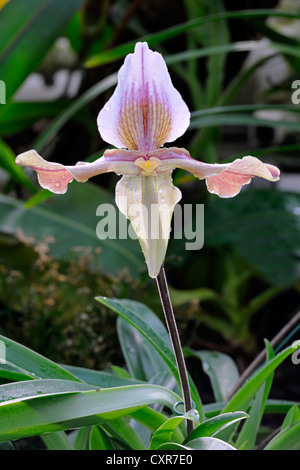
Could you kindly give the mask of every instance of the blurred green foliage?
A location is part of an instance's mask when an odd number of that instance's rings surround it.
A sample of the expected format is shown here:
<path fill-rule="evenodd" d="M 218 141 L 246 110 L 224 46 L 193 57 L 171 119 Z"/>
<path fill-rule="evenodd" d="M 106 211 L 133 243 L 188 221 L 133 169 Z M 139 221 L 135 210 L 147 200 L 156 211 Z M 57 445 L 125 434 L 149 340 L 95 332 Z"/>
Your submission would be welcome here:
<path fill-rule="evenodd" d="M 172 2 L 104 0 L 100 2 L 94 0 L 63 2 L 56 0 L 12 0 L 0 10 L 0 77 L 7 85 L 6 105 L 0 105 L 0 164 L 1 170 L 0 218 L 1 310 L 5 328 L 17 335 L 14 325 L 16 311 L 21 323 L 19 330 L 30 345 L 42 349 L 49 340 L 39 333 L 44 324 L 52 323 L 56 335 L 62 325 L 60 344 L 70 340 L 66 331 L 72 330 L 72 341 L 94 358 L 94 342 L 82 347 L 81 314 L 89 295 L 116 295 L 136 298 L 153 287 L 145 274 L 145 267 L 137 242 L 127 240 L 99 241 L 96 236 L 96 207 L 103 202 L 113 202 L 113 190 L 118 177 L 111 175 L 102 176 L 85 185 L 73 183 L 65 196 L 55 197 L 39 188 L 32 174 L 14 165 L 14 155 L 34 147 L 47 159 L 72 165 L 79 160 L 92 160 L 101 155 L 107 143 L 101 141 L 96 125 L 96 116 L 116 85 L 116 73 L 123 59 L 137 41 L 147 40 L 152 47 L 164 54 L 175 86 L 181 91 L 193 114 L 189 131 L 177 144 L 188 148 L 192 156 L 211 163 L 230 160 L 241 155 L 252 154 L 277 164 L 284 174 L 297 174 L 299 170 L 298 108 L 290 103 L 268 100 L 279 88 L 288 94 L 299 73 L 299 38 L 282 34 L 265 23 L 270 16 L 285 24 L 298 23 L 300 12 L 272 9 L 277 2 L 248 2 L 248 10 L 235 2 L 179 0 Z M 243 350 L 253 354 L 260 345 L 261 336 L 271 334 L 266 320 L 256 336 L 257 318 L 278 319 L 272 326 L 281 327 L 293 313 L 299 303 L 299 254 L 300 250 L 299 193 L 278 191 L 277 185 L 262 188 L 252 185 L 234 200 L 222 200 L 207 194 L 202 183 L 178 171 L 173 176 L 183 195 L 182 203 L 205 204 L 205 245 L 199 252 L 186 251 L 182 240 L 171 239 L 166 264 L 176 313 L 182 325 L 194 334 L 182 333 L 187 344 L 229 344 L 233 351 Z M 80 72 L 81 82 L 74 96 L 68 96 L 69 80 L 62 94 L 51 100 L 17 100 L 27 79 L 34 73 L 40 74 L 45 87 L 55 84 L 55 73 L 66 68 L 70 81 L 73 71 Z M 275 57 L 281 57 L 289 66 L 290 75 L 268 92 L 266 102 L 239 101 L 239 94 L 246 88 L 246 99 L 252 93 L 251 78 Z M 106 329 L 106 317 L 96 320 L 96 310 L 90 297 L 86 304 L 91 310 L 85 319 L 89 328 Z M 47 269 L 43 271 L 36 265 L 35 250 L 50 239 Z M 249 52 L 260 49 L 260 37 L 268 38 L 268 50 L 246 69 L 243 64 Z M 79 246 L 93 254 L 90 269 L 80 270 L 82 259 L 76 252 Z M 270 112 L 284 111 L 291 119 L 262 118 L 252 113 L 266 110 Z M 67 39 L 70 46 L 61 64 L 56 47 L 60 37 Z M 287 138 L 275 143 L 264 136 L 284 127 Z M 248 129 L 262 132 L 264 138 L 261 146 L 249 138 Z M 152 294 L 146 300 L 159 311 Z M 31 248 L 27 246 L 31 236 L 35 240 Z M 108 327 L 106 341 L 113 330 Z M 82 294 L 79 283 L 88 295 Z"/>

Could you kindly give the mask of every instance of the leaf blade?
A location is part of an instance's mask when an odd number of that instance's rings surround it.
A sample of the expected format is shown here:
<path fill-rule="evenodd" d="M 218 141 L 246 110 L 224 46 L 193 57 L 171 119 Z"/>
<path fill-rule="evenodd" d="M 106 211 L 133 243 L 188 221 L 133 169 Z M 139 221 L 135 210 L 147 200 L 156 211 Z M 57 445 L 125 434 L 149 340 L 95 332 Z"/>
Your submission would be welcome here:
<path fill-rule="evenodd" d="M 60 2 L 56 0 L 28 0 L 24 2 L 21 0 L 14 0 L 13 2 L 9 2 L 1 12 L 0 17 L 0 77 L 6 84 L 6 93 L 7 99 L 11 97 L 30 73 L 35 70 L 38 65 L 52 45 L 55 40 L 65 27 L 72 16 L 83 2 L 83 0 L 74 0 L 71 2 Z M 13 75 L 10 70 L 14 70 Z"/>
<path fill-rule="evenodd" d="M 0 442 L 50 432 L 60 431 L 73 428 L 97 424 L 126 415 L 140 408 L 156 403 L 160 403 L 172 409 L 175 403 L 179 398 L 176 394 L 162 387 L 154 385 L 141 385 L 118 387 L 96 391 L 91 390 L 75 392 L 87 384 L 75 384 L 68 381 L 56 381 L 59 385 L 61 393 L 44 396 L 40 393 L 24 402 L 22 398 L 14 399 L 11 403 L 7 402 L 0 407 L 1 428 L 0 433 Z M 42 379 L 37 382 L 46 389 L 48 379 Z M 5 392 L 3 387 L 1 390 Z"/>

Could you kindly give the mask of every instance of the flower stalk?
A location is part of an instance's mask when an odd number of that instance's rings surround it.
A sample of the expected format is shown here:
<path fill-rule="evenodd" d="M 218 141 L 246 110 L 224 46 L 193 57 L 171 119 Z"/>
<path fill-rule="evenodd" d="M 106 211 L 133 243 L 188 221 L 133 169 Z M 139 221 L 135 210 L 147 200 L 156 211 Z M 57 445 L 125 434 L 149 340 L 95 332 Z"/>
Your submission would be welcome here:
<path fill-rule="evenodd" d="M 172 344 L 180 380 L 183 400 L 185 413 L 191 410 L 193 407 L 189 383 L 187 370 L 184 358 L 181 344 L 178 330 L 169 292 L 164 266 L 162 266 L 156 280 L 161 301 L 167 326 Z M 186 423 L 188 435 L 193 429 L 193 422 L 188 418 Z"/>

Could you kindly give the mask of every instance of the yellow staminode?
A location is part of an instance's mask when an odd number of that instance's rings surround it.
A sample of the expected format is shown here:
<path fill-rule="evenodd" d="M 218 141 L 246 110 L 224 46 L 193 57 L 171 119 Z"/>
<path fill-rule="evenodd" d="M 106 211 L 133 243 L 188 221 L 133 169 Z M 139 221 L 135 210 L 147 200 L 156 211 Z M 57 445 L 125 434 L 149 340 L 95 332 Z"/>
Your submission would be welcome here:
<path fill-rule="evenodd" d="M 141 174 L 144 176 L 150 176 L 156 174 L 156 170 L 162 163 L 159 159 L 155 157 L 151 157 L 147 160 L 143 159 L 145 158 L 139 157 L 134 163 L 135 165 L 141 169 Z"/>

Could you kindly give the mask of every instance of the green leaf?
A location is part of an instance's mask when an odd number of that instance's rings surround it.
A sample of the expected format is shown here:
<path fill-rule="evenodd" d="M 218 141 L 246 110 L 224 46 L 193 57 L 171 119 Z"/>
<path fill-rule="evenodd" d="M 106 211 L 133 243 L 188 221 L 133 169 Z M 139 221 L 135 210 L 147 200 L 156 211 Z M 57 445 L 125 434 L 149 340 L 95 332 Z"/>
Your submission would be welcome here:
<path fill-rule="evenodd" d="M 152 438 L 150 443 L 149 450 L 154 450 L 158 449 L 161 445 L 174 439 L 174 433 L 176 429 L 182 422 L 187 419 L 183 416 L 178 417 L 173 417 L 169 419 L 158 428 L 154 434 Z"/>
<path fill-rule="evenodd" d="M 189 442 L 188 445 L 185 445 L 173 443 L 167 443 L 160 446 L 158 450 L 175 450 L 173 451 L 180 450 L 237 450 L 233 446 L 219 439 L 211 437 L 203 437 Z"/>
<path fill-rule="evenodd" d="M 97 297 L 96 300 L 106 306 L 110 308 L 125 319 L 137 329 L 153 346 L 164 360 L 167 366 L 179 384 L 179 378 L 176 363 L 171 346 L 169 337 L 167 331 L 159 327 L 159 330 L 153 329 L 152 324 L 154 316 L 153 312 L 144 305 L 138 302 L 128 300 L 110 299 L 102 297 Z M 203 417 L 202 406 L 198 392 L 192 380 L 190 378 L 190 385 L 192 398 L 196 404 L 196 408 L 200 415 L 200 419 Z M 159 323 L 158 318 L 155 324 Z"/>
<path fill-rule="evenodd" d="M 140 433 L 137 433 L 132 422 L 129 418 L 125 416 L 126 417 L 120 417 L 116 419 L 103 423 L 102 428 L 106 430 L 111 437 L 117 442 L 123 443 L 123 445 L 127 448 L 138 450 L 144 450 L 145 446 L 141 439 Z M 139 410 L 135 413 L 137 413 L 141 410 Z"/>
<path fill-rule="evenodd" d="M 142 334 L 122 317 L 118 317 L 117 322 L 117 328 L 118 336 L 121 347 L 130 375 L 136 379 L 159 385 L 165 386 L 168 388 L 174 388 L 176 383 L 172 375 L 166 366 L 165 362 L 157 351 Z M 148 318 L 154 331 L 162 330 L 164 336 L 167 335 L 166 329 L 155 314 L 148 312 Z"/>
<path fill-rule="evenodd" d="M 25 172 L 23 168 L 20 167 L 15 164 L 15 155 L 9 146 L 0 138 L 0 167 L 7 171 L 13 180 L 15 182 L 22 185 L 26 188 L 32 193 L 37 191 L 36 187 L 28 177 Z"/>
<path fill-rule="evenodd" d="M 206 205 L 205 222 L 205 235 L 206 245 L 212 247 L 229 246 L 239 253 L 253 268 L 270 282 L 276 285 L 287 285 L 299 279 L 297 255 L 300 249 L 300 229 L 298 208 L 300 204 L 300 194 L 270 190 L 246 190 L 240 194 L 238 198 L 212 200 Z"/>
<path fill-rule="evenodd" d="M 186 439 L 184 443 L 188 443 L 192 440 L 202 437 L 209 437 L 215 435 L 219 431 L 224 428 L 233 424 L 240 421 L 240 420 L 248 418 L 248 414 L 244 412 L 235 411 L 237 412 L 224 413 L 212 418 L 207 419 L 198 425 L 189 435 Z"/>
<path fill-rule="evenodd" d="M 100 371 L 74 366 L 65 365 L 64 368 L 73 374 L 77 377 L 84 382 L 98 386 L 102 388 L 108 388 L 127 385 L 132 385 L 142 383 L 142 381 L 128 377 L 117 375 L 113 373 L 106 371 Z"/>
<path fill-rule="evenodd" d="M 195 351 L 186 347 L 184 350 L 185 356 L 190 356 L 199 358 L 201 360 L 203 369 L 210 379 L 216 401 L 221 401 L 225 400 L 234 385 L 238 381 L 239 375 L 237 367 L 231 357 L 223 353 L 212 351 Z"/>
<path fill-rule="evenodd" d="M 140 333 L 121 317 L 117 317 L 117 328 L 118 336 L 125 362 L 131 376 L 139 380 L 148 381 L 153 375 L 153 367 L 151 361 L 146 351 L 147 341 Z M 156 357 L 158 354 L 155 349 L 154 351 Z"/>
<path fill-rule="evenodd" d="M 163 424 L 169 419 L 165 413 L 164 414 L 149 407 L 145 407 L 131 413 L 129 417 L 133 419 L 132 426 L 136 431 L 144 443 L 147 448 L 149 447 L 152 434 L 156 432 L 159 427 Z M 174 430 L 173 439 L 177 442 L 182 442 L 184 438 L 183 434 L 180 428 L 178 427 Z M 138 425 L 142 425 L 138 427 Z M 149 432 L 147 433 L 147 429 Z"/>
<path fill-rule="evenodd" d="M 113 365 L 111 367 L 112 372 L 117 375 L 117 376 L 122 378 L 131 379 L 131 376 L 128 371 L 124 368 L 119 366 Z"/>
<path fill-rule="evenodd" d="M 201 49 L 191 49 L 185 50 L 181 52 L 168 55 L 164 56 L 165 61 L 169 65 L 173 65 L 182 62 L 190 61 L 206 57 L 215 56 L 222 54 L 237 52 L 246 52 L 267 50 L 267 46 L 263 45 L 260 41 L 252 40 L 247 41 L 239 41 L 228 43 L 215 45 L 206 47 L 202 47 Z M 284 46 L 279 43 L 272 43 L 274 47 L 276 47 L 278 51 L 282 51 L 282 53 L 287 52 L 294 56 L 299 56 L 299 50 L 297 47 L 289 46 Z M 197 116 L 198 110 L 194 112 Z"/>
<path fill-rule="evenodd" d="M 54 102 L 9 102 L 4 106 L 0 107 L 0 122 L 1 134 L 2 136 L 15 134 L 27 128 L 40 119 L 52 118 L 62 111 L 68 105 L 68 101 L 63 100 L 59 100 Z"/>
<path fill-rule="evenodd" d="M 74 382 L 69 380 L 49 379 L 41 379 L 39 380 L 32 380 L 0 385 L 0 406 L 4 406 L 13 402 L 21 401 L 24 402 L 40 396 L 46 397 L 47 396 L 54 396 L 62 394 L 66 394 L 77 393 L 81 391 L 91 391 L 96 389 L 93 386 L 79 382 Z"/>
<path fill-rule="evenodd" d="M 144 268 L 144 263 L 138 242 L 129 238 L 119 241 L 117 238 L 119 234 L 119 224 L 121 220 L 126 224 L 124 216 L 120 215 L 115 205 L 113 195 L 91 183 L 74 183 L 69 186 L 68 192 L 64 195 L 55 196 L 43 204 L 26 209 L 19 200 L 0 194 L 0 232 L 14 236 L 20 228 L 26 236 L 33 236 L 37 241 L 41 241 L 44 237 L 51 237 L 56 241 L 50 244 L 49 254 L 56 258 L 75 256 L 74 248 L 82 246 L 95 248 L 99 248 L 100 252 L 98 261 L 104 273 L 117 274 L 122 268 L 127 268 L 133 277 L 138 277 L 138 270 Z M 96 232 L 99 219 L 96 214 L 97 208 L 102 203 L 110 204 L 109 208 L 113 217 L 109 219 L 116 223 L 116 239 L 104 238 L 100 240 Z"/>
<path fill-rule="evenodd" d="M 24 209 L 29 209 L 46 201 L 52 198 L 53 197 L 53 193 L 46 189 L 39 189 L 41 190 L 37 190 L 37 192 L 26 201 L 24 205 Z"/>
<path fill-rule="evenodd" d="M 158 450 L 160 451 L 163 450 L 175 450 L 173 451 L 191 450 L 190 448 L 181 444 L 172 442 L 167 443 L 161 444 L 161 445 Z"/>
<path fill-rule="evenodd" d="M 238 449 L 243 445 L 243 450 L 253 450 L 255 447 L 256 439 L 259 429 L 260 423 L 264 413 L 266 403 L 271 387 L 273 380 L 274 372 L 268 376 L 268 377 L 263 385 L 261 386 L 256 395 L 251 406 L 251 409 L 249 413 L 249 417 L 243 426 L 241 430 L 235 443 Z M 271 360 L 274 356 L 274 352 L 271 344 L 267 341 L 265 341 L 267 353 L 267 361 Z"/>
<path fill-rule="evenodd" d="M 270 127 L 274 128 L 279 127 L 288 129 L 292 131 L 299 131 L 299 124 L 296 122 L 292 122 L 287 120 L 283 120 L 265 119 L 241 113 L 237 114 L 232 113 L 232 114 L 225 113 L 223 114 L 217 114 L 213 116 L 202 117 L 200 118 L 193 118 L 190 123 L 189 130 L 197 129 L 201 128 L 219 126 L 245 126 Z"/>
<path fill-rule="evenodd" d="M 4 343 L 5 347 L 5 361 L 3 365 L 5 370 L 5 365 L 13 366 L 13 370 L 21 374 L 25 377 L 33 379 L 62 379 L 81 382 L 78 378 L 70 372 L 48 359 L 26 347 L 10 339 L 0 335 L 0 341 Z M 0 370 L 2 365 L 0 364 Z"/>
<path fill-rule="evenodd" d="M 299 406 L 294 405 L 294 406 L 291 407 L 286 416 L 281 426 L 282 430 L 287 427 L 290 427 L 300 421 L 300 411 Z"/>
<path fill-rule="evenodd" d="M 90 434 L 89 449 L 92 450 L 114 450 L 115 448 L 111 439 L 107 434 L 101 427 L 97 426 L 93 426 L 91 431 Z"/>
<path fill-rule="evenodd" d="M 179 396 L 165 388 L 154 385 L 137 385 L 97 390 L 89 390 L 83 391 L 84 387 L 92 388 L 86 384 L 76 383 L 68 381 L 42 379 L 32 382 L 28 382 L 29 387 L 27 391 L 23 381 L 18 386 L 18 399 L 16 391 L 10 402 L 8 393 L 12 392 L 12 387 L 8 388 L 11 384 L 1 386 L 2 395 L 6 395 L 7 399 L 0 407 L 0 418 L 1 422 L 0 441 L 4 441 L 41 434 L 47 432 L 53 432 L 97 424 L 126 415 L 140 408 L 156 403 L 160 403 L 172 409 L 175 403 L 179 400 Z M 36 384 L 40 388 L 35 389 L 36 394 L 33 393 L 32 384 Z M 37 392 L 45 390 L 45 395 Z M 52 388 L 49 392 L 48 383 Z"/>
<path fill-rule="evenodd" d="M 287 400 L 275 400 L 270 398 L 266 400 L 265 410 L 265 414 L 285 414 L 294 406 L 299 406 L 300 402 L 291 401 Z M 212 403 L 203 405 L 205 416 L 210 417 L 214 417 L 221 413 L 227 403 L 221 402 Z"/>
<path fill-rule="evenodd" d="M 292 345 L 283 350 L 268 361 L 256 371 L 250 379 L 242 386 L 239 389 L 227 404 L 223 410 L 223 413 L 237 411 L 235 410 L 245 411 L 249 405 L 255 395 L 261 386 L 265 381 L 282 362 L 291 354 L 300 347 L 300 342 L 294 342 Z"/>
<path fill-rule="evenodd" d="M 171 287 L 169 288 L 171 300 L 174 307 L 177 307 L 196 299 L 200 301 L 215 300 L 222 301 L 221 297 L 219 296 L 217 292 L 211 289 L 206 288 L 179 290 Z"/>
<path fill-rule="evenodd" d="M 5 450 L 16 450 L 12 442 L 4 442 L 0 443 L 0 451 Z"/>
<path fill-rule="evenodd" d="M 189 441 L 188 446 L 190 449 L 201 450 L 237 450 L 233 446 L 217 438 L 211 437 L 201 437 L 203 438 L 196 439 L 192 441 Z"/>
<path fill-rule="evenodd" d="M 27 380 L 31 378 L 29 373 L 24 371 L 25 372 L 21 372 L 20 369 L 19 369 L 7 364 L 0 363 L 0 377 L 5 379 L 9 382 L 14 381 L 18 381 Z"/>
<path fill-rule="evenodd" d="M 184 33 L 192 29 L 208 23 L 230 19 L 246 18 L 247 19 L 261 17 L 274 16 L 292 18 L 299 18 L 299 14 L 286 11 L 278 11 L 270 9 L 252 9 L 254 10 L 232 11 L 218 13 L 200 17 L 174 26 L 159 32 L 139 38 L 140 41 L 148 41 L 149 46 L 160 43 Z M 88 67 L 94 67 L 118 60 L 134 50 L 134 42 L 130 42 L 105 51 L 104 51 L 89 58 L 85 65 Z"/>
<path fill-rule="evenodd" d="M 83 427 L 77 430 L 71 432 L 70 437 L 73 441 L 74 438 L 74 445 L 73 443 L 74 450 L 89 450 L 89 437 L 91 430 L 91 426 L 86 426 L 88 427 Z"/>
<path fill-rule="evenodd" d="M 297 114 L 300 113 L 300 109 L 294 105 L 287 105 L 279 104 L 273 103 L 275 104 L 252 104 L 238 105 L 220 106 L 202 109 L 200 109 L 191 113 L 191 117 L 194 119 L 213 116 L 233 113 L 240 116 L 240 113 L 252 113 L 258 111 L 275 111 L 289 112 Z"/>
<path fill-rule="evenodd" d="M 62 2 L 59 0 L 25 0 L 15 0 L 11 2 L 8 2 L 0 12 L 0 77 L 6 84 L 6 98 L 10 98 L 31 72 L 35 70 L 55 41 L 64 30 L 72 16 L 82 4 L 84 0 L 74 0 L 70 2 Z"/>
<path fill-rule="evenodd" d="M 137 421 L 139 423 L 143 424 L 143 426 L 147 427 L 150 431 L 154 433 L 159 427 L 169 419 L 166 414 L 162 414 L 162 413 L 157 411 L 152 408 L 144 407 L 134 412 L 130 413 L 130 417 Z M 183 439 L 181 432 L 180 434 L 181 438 Z"/>
<path fill-rule="evenodd" d="M 266 402 L 264 414 L 286 414 L 292 407 L 296 406 L 300 406 L 300 402 L 291 401 L 287 400 L 276 400 L 268 398 Z M 221 413 L 227 403 L 221 402 L 212 403 L 203 405 L 205 416 L 210 417 L 214 417 Z"/>
<path fill-rule="evenodd" d="M 292 427 L 288 426 L 281 430 L 264 448 L 264 450 L 300 450 L 300 423 L 299 423 L 292 426 Z"/>
<path fill-rule="evenodd" d="M 208 59 L 206 86 L 206 101 L 208 106 L 212 106 L 215 101 L 219 96 L 222 91 L 225 71 L 226 58 L 226 54 L 220 54 L 218 55 L 210 55 Z M 208 33 L 208 39 L 211 45 L 223 45 L 230 42 L 230 36 L 228 26 L 226 21 L 219 21 L 218 23 L 214 22 L 210 24 L 210 30 Z M 225 13 L 223 2 L 222 0 L 218 0 L 211 3 L 210 10 L 212 14 Z"/>
<path fill-rule="evenodd" d="M 60 431 L 53 433 L 49 433 L 42 436 L 42 438 L 47 447 L 48 450 L 73 450 L 73 448 L 68 438 L 68 437 L 64 431 Z"/>

